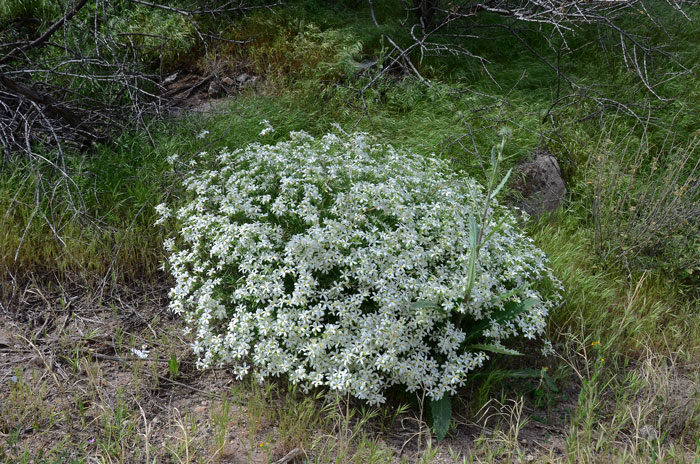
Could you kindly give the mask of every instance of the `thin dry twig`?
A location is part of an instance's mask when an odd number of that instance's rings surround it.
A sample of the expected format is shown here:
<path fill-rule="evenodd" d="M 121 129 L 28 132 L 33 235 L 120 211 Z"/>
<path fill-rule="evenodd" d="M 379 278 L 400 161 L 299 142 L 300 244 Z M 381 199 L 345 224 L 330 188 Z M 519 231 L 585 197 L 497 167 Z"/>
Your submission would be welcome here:
<path fill-rule="evenodd" d="M 405 28 L 408 41 L 382 34 L 390 47 L 383 66 L 360 91 L 360 98 L 365 111 L 359 122 L 369 116 L 365 93 L 390 71 L 398 69 L 405 75 L 411 75 L 427 86 L 431 85 L 416 65 L 416 54 L 420 62 L 427 56 L 454 56 L 477 60 L 485 73 L 500 88 L 499 82 L 489 72 L 487 59 L 470 51 L 469 44 L 484 38 L 483 30 L 502 29 L 515 37 L 522 46 L 550 68 L 558 77 L 556 100 L 543 119 L 554 124 L 553 132 L 558 130 L 552 115 L 553 109 L 570 98 L 594 100 L 599 110 L 622 110 L 637 120 L 651 104 L 647 102 L 639 109 L 634 109 L 635 103 L 617 101 L 596 91 L 595 87 L 582 85 L 562 70 L 562 56 L 573 54 L 569 42 L 572 35 L 581 33 L 584 28 L 598 28 L 600 45 L 606 50 L 610 48 L 610 38 L 616 39 L 619 50 L 628 69 L 635 74 L 645 89 L 662 104 L 669 101 L 657 91 L 658 84 L 693 72 L 660 46 L 654 45 L 651 39 L 640 35 L 629 27 L 629 18 L 638 18 L 640 14 L 662 30 L 667 32 L 661 13 L 657 13 L 658 5 L 645 4 L 642 0 L 622 0 L 614 2 L 598 0 L 467 0 L 446 2 L 442 0 L 413 0 L 413 2 L 403 2 L 406 12 Z M 679 70 L 657 82 L 653 82 L 651 68 L 654 58 L 660 56 L 670 60 Z M 556 61 L 550 59 L 525 39 L 525 32 L 538 34 L 556 56 Z M 667 4 L 680 16 L 689 20 L 683 9 L 685 3 L 667 0 Z M 366 0 L 375 27 L 381 28 L 373 0 Z M 504 18 L 502 24 L 491 21 L 486 24 L 478 18 L 484 15 Z M 569 87 L 571 94 L 560 98 L 562 82 Z"/>
<path fill-rule="evenodd" d="M 296 460 L 300 458 L 305 455 L 304 451 L 300 448 L 295 448 L 292 450 L 283 457 L 273 462 L 272 464 L 287 464 Z"/>

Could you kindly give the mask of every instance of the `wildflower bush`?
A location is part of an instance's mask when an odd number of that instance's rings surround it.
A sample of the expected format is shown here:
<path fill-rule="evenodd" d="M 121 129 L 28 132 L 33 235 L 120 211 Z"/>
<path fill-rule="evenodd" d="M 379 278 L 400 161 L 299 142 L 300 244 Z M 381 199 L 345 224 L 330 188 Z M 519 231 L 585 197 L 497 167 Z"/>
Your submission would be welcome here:
<path fill-rule="evenodd" d="M 171 291 L 171 309 L 184 315 L 187 331 L 192 330 L 199 368 L 224 363 L 232 365 L 237 378 L 253 373 L 259 378 L 284 375 L 305 388 L 321 386 L 377 404 L 385 400 L 384 391 L 391 385 L 403 385 L 409 391 L 422 390 L 435 401 L 464 384 L 468 373 L 484 363 L 490 351 L 507 352 L 502 343 L 512 337 L 536 338 L 544 330 L 546 317 L 557 300 L 559 285 L 548 269 L 545 255 L 517 229 L 513 214 L 487 197 L 493 195 L 473 180 L 451 172 L 443 161 L 374 143 L 367 135 L 338 132 L 315 138 L 303 132 L 291 133 L 290 140 L 272 145 L 253 144 L 241 149 L 197 156 L 184 182 L 190 199 L 175 211 L 165 204 L 158 207 L 162 220 L 178 225 L 176 237 L 168 239 L 169 267 L 177 283 Z"/>

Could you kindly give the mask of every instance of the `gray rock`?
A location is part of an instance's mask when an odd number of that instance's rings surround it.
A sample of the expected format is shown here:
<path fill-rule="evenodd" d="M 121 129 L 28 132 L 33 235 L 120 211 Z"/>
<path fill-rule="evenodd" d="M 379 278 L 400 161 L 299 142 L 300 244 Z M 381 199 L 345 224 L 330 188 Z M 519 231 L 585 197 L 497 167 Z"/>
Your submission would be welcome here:
<path fill-rule="evenodd" d="M 258 81 L 259 80 L 259 76 L 251 76 L 250 79 L 249 79 L 242 84 L 241 86 L 242 90 L 243 88 L 254 87 Z"/>
<path fill-rule="evenodd" d="M 536 216 L 548 211 L 554 211 L 563 203 L 567 190 L 556 158 L 547 151 L 537 152 L 533 160 L 522 164 L 514 170 L 511 188 L 518 193 L 521 198 L 518 205 L 529 214 Z"/>
<path fill-rule="evenodd" d="M 234 85 L 234 80 L 227 76 L 221 79 L 221 82 L 225 85 L 230 87 Z"/>
<path fill-rule="evenodd" d="M 163 85 L 167 85 L 172 83 L 178 78 L 179 74 L 179 72 L 176 72 L 166 77 L 163 81 Z"/>
<path fill-rule="evenodd" d="M 0 348 L 13 348 L 12 336 L 9 330 L 4 328 L 0 325 Z M 0 320 L 0 324 L 3 324 L 5 322 L 2 320 Z"/>
<path fill-rule="evenodd" d="M 254 87 L 259 80 L 259 76 L 252 75 L 244 73 L 238 76 L 237 76 L 236 80 L 240 88 L 243 89 L 250 87 Z"/>
<path fill-rule="evenodd" d="M 358 62 L 352 61 L 354 62 L 350 63 L 360 70 L 364 71 L 373 68 L 377 65 L 379 61 L 377 57 L 373 59 L 369 59 Z"/>
<path fill-rule="evenodd" d="M 214 98 L 218 97 L 222 94 L 223 90 L 218 82 L 212 80 L 209 85 L 208 90 L 208 94 L 209 98 Z"/>

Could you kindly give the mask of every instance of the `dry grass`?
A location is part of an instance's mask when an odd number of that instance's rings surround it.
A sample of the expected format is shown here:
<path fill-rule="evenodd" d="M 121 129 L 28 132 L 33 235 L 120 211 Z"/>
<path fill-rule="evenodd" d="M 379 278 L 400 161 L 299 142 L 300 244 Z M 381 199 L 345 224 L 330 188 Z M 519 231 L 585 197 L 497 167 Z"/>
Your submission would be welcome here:
<path fill-rule="evenodd" d="M 203 463 L 234 462 L 271 462 L 293 452 L 318 462 L 387 462 L 377 458 L 390 456 L 396 452 L 372 431 L 377 425 L 367 426 L 378 412 L 346 407 L 344 399 L 320 394 L 305 394 L 281 382 L 234 382 L 226 369 L 196 372 L 187 340 L 180 337 L 180 323 L 167 312 L 162 290 L 147 294 L 124 293 L 109 304 L 84 296 L 78 288 L 70 295 L 27 289 L 25 301 L 17 302 L 0 319 L 0 390 L 3 400 L 0 407 L 0 462 Z"/>
<path fill-rule="evenodd" d="M 0 461 L 7 463 L 97 462 L 102 463 L 272 463 L 292 453 L 299 462 L 350 463 L 635 462 L 691 462 L 698 459 L 697 443 L 700 426 L 700 378 L 672 351 L 645 350 L 639 357 L 625 361 L 606 354 L 607 349 L 571 333 L 561 335 L 564 343 L 558 364 L 567 373 L 569 400 L 557 392 L 554 408 L 517 393 L 522 383 L 488 400 L 477 412 L 457 411 L 449 438 L 439 444 L 432 439 L 418 409 L 392 405 L 372 410 L 320 392 L 305 394 L 281 382 L 234 382 L 227 370 L 195 371 L 187 340 L 180 336 L 179 323 L 166 310 L 162 290 L 148 294 L 121 292 L 108 303 L 89 298 L 80 291 L 53 294 L 28 287 L 24 301 L 16 302 L 0 321 Z M 564 420 L 547 420 L 557 411 L 567 411 Z M 136 352 L 146 349 L 149 355 L 142 360 Z"/>
<path fill-rule="evenodd" d="M 601 131 L 600 140 L 592 146 L 588 161 L 586 183 L 591 189 L 589 210 L 592 217 L 594 245 L 603 263 L 622 263 L 630 273 L 643 269 L 651 270 L 660 268 L 672 278 L 698 283 L 697 276 L 700 272 L 700 163 L 697 147 L 700 142 L 700 132 L 692 140 L 678 141 L 674 130 L 669 130 L 663 141 L 654 143 L 650 138 L 648 127 L 633 128 L 628 135 L 613 141 L 618 120 L 613 119 Z"/>

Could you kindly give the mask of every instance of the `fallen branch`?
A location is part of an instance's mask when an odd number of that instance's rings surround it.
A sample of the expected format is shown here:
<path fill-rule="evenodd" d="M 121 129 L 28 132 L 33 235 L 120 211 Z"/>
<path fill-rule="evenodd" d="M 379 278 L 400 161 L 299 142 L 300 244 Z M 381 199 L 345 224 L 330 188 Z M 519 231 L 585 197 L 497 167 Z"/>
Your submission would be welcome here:
<path fill-rule="evenodd" d="M 41 93 L 33 88 L 22 84 L 13 80 L 6 75 L 0 74 L 0 83 L 9 90 L 33 102 L 44 106 L 46 110 L 64 120 L 68 125 L 95 140 L 100 138 L 96 135 L 83 127 L 83 119 L 78 115 L 59 102 L 48 93 Z"/>

